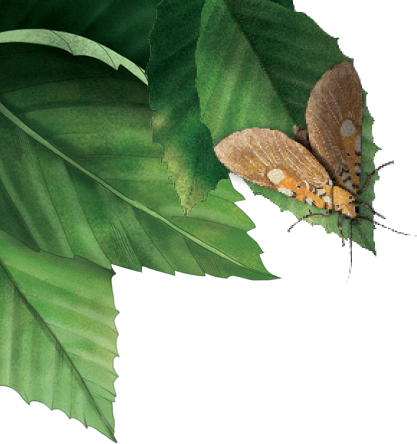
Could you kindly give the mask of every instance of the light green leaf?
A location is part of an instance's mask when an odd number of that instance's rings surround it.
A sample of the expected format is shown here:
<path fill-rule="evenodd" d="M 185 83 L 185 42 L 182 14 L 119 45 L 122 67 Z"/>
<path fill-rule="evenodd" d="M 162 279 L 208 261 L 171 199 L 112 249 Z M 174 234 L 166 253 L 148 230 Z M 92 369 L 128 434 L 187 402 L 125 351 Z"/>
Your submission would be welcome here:
<path fill-rule="evenodd" d="M 292 137 L 293 124 L 306 128 L 305 112 L 311 89 L 326 71 L 344 60 L 350 60 L 342 54 L 335 39 L 326 34 L 312 19 L 303 14 L 266 0 L 206 0 L 201 18 L 201 30 L 196 52 L 197 74 L 197 87 L 200 101 L 202 121 L 210 130 L 214 146 L 225 137 L 234 132 L 255 126 L 280 130 Z M 278 205 L 281 209 L 290 211 L 298 218 L 308 214 L 308 209 L 315 213 L 324 212 L 277 192 L 248 182 L 254 193 L 263 195 Z M 378 148 L 374 145 L 371 132 L 372 119 L 365 105 L 362 141 L 362 171 L 369 173 L 374 170 L 373 158 Z M 360 245 L 374 252 L 373 225 L 362 220 L 358 226 L 354 225 L 352 238 Z M 312 224 L 320 224 L 329 232 L 334 232 L 340 235 L 337 224 L 338 216 L 335 212 L 332 216 L 305 219 Z M 378 175 L 374 175 L 367 189 L 361 196 L 362 201 L 371 205 L 374 198 L 373 185 Z M 345 238 L 350 236 L 349 221 L 344 221 L 343 226 Z M 372 219 L 372 212 L 361 206 L 361 213 Z M 366 179 L 366 174 L 362 174 L 362 185 Z"/>
<path fill-rule="evenodd" d="M 29 43 L 49 46 L 70 52 L 74 56 L 86 56 L 94 58 L 108 65 L 117 70 L 121 64 L 123 66 L 145 83 L 148 83 L 143 69 L 131 61 L 110 49 L 94 41 L 75 35 L 69 33 L 44 29 L 24 29 L 0 33 L 0 43 Z"/>
<path fill-rule="evenodd" d="M 136 1 L 116 0 L 97 0 L 93 1 L 77 0 L 66 1 L 60 0 L 27 0 L 13 1 L 3 0 L 1 4 L 0 25 L 0 32 L 12 30 L 31 29 L 45 29 L 64 32 L 78 35 L 99 43 L 117 52 L 139 66 L 146 67 L 150 54 L 149 35 L 156 18 L 156 8 L 161 0 L 140 0 Z"/>
<path fill-rule="evenodd" d="M 114 441 L 114 421 L 112 411 L 112 403 L 115 397 L 114 382 L 117 376 L 113 367 L 113 359 L 117 356 L 116 343 L 117 333 L 114 321 L 117 312 L 114 306 L 111 285 L 112 270 L 108 270 L 82 258 L 68 259 L 42 252 L 35 252 L 4 231 L 0 232 L 0 385 L 6 385 L 18 391 L 24 400 L 29 403 L 34 400 L 43 403 L 52 409 L 60 409 L 71 418 L 76 418 L 84 424 L 95 428 Z"/>
<path fill-rule="evenodd" d="M 117 71 L 100 61 L 90 57 L 75 57 L 61 49 L 25 43 L 5 43 L 0 45 L 0 56 L 5 61 L 0 70 L 0 177 L 3 189 L 0 195 L 0 207 L 7 209 L 7 216 L 0 219 L 0 228 L 18 238 L 28 246 L 65 257 L 81 256 L 107 268 L 113 264 L 136 270 L 144 266 L 172 274 L 176 271 L 200 275 L 207 273 L 223 277 L 233 275 L 253 279 L 267 279 L 274 278 L 264 268 L 259 257 L 261 250 L 246 232 L 254 225 L 234 203 L 242 197 L 237 193 L 230 194 L 230 181 L 216 191 L 192 219 L 185 220 L 165 165 L 161 163 L 161 146 L 153 143 L 146 85 L 121 65 Z M 69 36 L 61 36 L 72 49 L 73 43 Z"/>

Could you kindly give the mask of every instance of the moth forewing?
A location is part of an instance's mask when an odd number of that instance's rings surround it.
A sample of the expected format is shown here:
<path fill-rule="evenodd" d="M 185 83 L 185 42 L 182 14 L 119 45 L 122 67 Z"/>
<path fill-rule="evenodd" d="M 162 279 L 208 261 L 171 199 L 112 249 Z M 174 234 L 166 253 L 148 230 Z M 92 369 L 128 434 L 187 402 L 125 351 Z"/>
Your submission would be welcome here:
<path fill-rule="evenodd" d="M 215 148 L 216 155 L 223 164 L 231 171 L 247 180 L 265 187 L 276 190 L 290 197 L 320 208 L 330 208 L 332 204 L 331 193 L 331 180 L 325 169 L 310 152 L 306 147 L 291 139 L 280 131 L 255 127 L 236 132 L 222 140 Z"/>
<path fill-rule="evenodd" d="M 306 119 L 309 135 L 309 140 L 312 151 L 332 177 L 336 185 L 343 187 L 355 195 L 358 189 L 361 171 L 361 141 L 363 110 L 362 95 L 362 86 L 358 75 L 353 65 L 346 61 L 337 65 L 325 73 L 316 84 L 311 92 L 306 111 Z"/>
<path fill-rule="evenodd" d="M 232 172 L 254 183 L 267 188 L 274 188 L 272 183 L 266 174 L 274 167 L 268 156 L 263 156 L 264 152 L 259 145 L 257 141 L 256 134 L 256 128 L 233 133 L 221 141 L 214 149 L 219 160 Z"/>

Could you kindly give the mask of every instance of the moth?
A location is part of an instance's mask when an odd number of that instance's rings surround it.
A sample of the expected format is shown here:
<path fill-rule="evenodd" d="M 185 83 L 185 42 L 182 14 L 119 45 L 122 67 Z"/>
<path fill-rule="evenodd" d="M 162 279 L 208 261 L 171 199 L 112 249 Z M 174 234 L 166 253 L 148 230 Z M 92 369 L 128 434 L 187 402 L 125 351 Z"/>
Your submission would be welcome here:
<path fill-rule="evenodd" d="M 356 199 L 361 173 L 362 93 L 362 85 L 354 67 L 348 62 L 342 62 L 326 72 L 316 84 L 311 92 L 306 112 L 307 131 L 294 126 L 294 141 L 281 131 L 262 128 L 251 128 L 233 133 L 221 141 L 214 150 L 220 161 L 231 171 L 241 177 L 264 187 L 272 189 L 312 206 L 339 212 L 339 229 L 341 230 L 340 216 L 351 219 L 357 218 L 358 212 Z"/>
<path fill-rule="evenodd" d="M 262 128 L 251 128 L 236 132 L 223 139 L 214 149 L 218 158 L 230 171 L 258 185 L 276 190 L 290 197 L 316 207 L 329 210 L 321 214 L 307 214 L 290 227 L 288 232 L 299 222 L 309 217 L 323 217 L 338 211 L 338 225 L 344 246 L 341 217 L 351 220 L 350 244 L 352 247 L 352 224 L 359 219 L 365 219 L 372 223 L 377 224 L 396 232 L 402 234 L 364 216 L 359 216 L 359 206 L 365 206 L 379 216 L 383 217 L 365 203 L 358 201 L 358 197 L 368 185 L 370 177 L 383 167 L 394 162 L 389 162 L 381 166 L 368 176 L 365 185 L 359 190 L 361 171 L 361 142 L 363 113 L 362 88 L 358 74 L 352 64 L 346 61 L 335 66 L 324 74 L 311 91 L 306 110 L 307 130 L 294 126 L 294 141 L 281 131 Z"/>

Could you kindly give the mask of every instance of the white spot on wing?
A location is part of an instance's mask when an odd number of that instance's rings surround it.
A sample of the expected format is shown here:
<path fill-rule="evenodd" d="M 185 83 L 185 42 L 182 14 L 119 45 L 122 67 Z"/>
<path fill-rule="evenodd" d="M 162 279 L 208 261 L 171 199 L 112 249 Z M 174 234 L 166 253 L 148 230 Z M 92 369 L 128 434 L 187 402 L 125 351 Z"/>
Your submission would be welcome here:
<path fill-rule="evenodd" d="M 347 181 L 346 183 L 345 181 L 345 185 L 347 189 L 351 192 L 355 191 L 354 190 L 353 185 L 351 181 Z"/>
<path fill-rule="evenodd" d="M 273 169 L 267 173 L 267 177 L 275 184 L 279 184 L 285 177 L 285 176 L 282 170 L 278 169 Z"/>
<path fill-rule="evenodd" d="M 331 206 L 333 205 L 332 199 L 328 196 L 327 195 L 322 198 L 324 202 Z"/>
<path fill-rule="evenodd" d="M 355 139 L 355 153 L 358 155 L 362 154 L 361 153 L 361 137 L 359 134 Z"/>
<path fill-rule="evenodd" d="M 292 191 L 282 187 L 278 187 L 277 190 L 283 194 L 284 194 L 290 197 L 293 197 L 295 193 Z"/>
<path fill-rule="evenodd" d="M 348 171 L 343 171 L 342 175 L 341 176 L 342 180 L 345 181 L 349 179 L 350 175 Z"/>
<path fill-rule="evenodd" d="M 349 137 L 353 135 L 356 131 L 355 127 L 351 120 L 345 120 L 342 124 L 341 128 L 341 132 L 342 136 L 347 137 Z"/>

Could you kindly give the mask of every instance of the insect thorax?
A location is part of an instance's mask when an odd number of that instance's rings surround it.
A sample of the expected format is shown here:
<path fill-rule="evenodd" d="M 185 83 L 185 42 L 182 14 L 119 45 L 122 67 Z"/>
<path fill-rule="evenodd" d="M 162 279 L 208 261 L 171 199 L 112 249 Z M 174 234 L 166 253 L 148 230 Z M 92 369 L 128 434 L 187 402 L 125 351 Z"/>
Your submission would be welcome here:
<path fill-rule="evenodd" d="M 356 217 L 355 202 L 355 197 L 348 191 L 338 186 L 333 186 L 333 204 L 335 210 L 344 214 L 352 219 Z"/>

